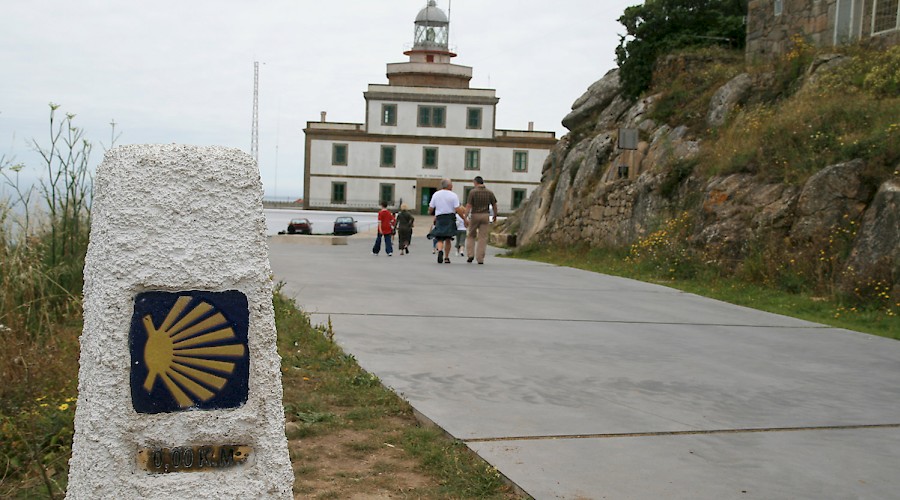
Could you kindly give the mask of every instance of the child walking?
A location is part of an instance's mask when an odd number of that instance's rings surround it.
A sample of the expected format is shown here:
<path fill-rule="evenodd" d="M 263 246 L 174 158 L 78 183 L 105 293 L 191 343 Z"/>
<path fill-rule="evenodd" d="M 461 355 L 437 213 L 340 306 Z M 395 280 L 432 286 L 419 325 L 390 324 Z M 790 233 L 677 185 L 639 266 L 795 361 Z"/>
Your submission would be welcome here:
<path fill-rule="evenodd" d="M 465 248 L 465 243 L 467 230 L 465 220 L 458 214 L 456 214 L 456 224 L 457 228 L 456 239 L 456 245 L 455 245 L 458 256 L 464 256 L 463 248 Z"/>

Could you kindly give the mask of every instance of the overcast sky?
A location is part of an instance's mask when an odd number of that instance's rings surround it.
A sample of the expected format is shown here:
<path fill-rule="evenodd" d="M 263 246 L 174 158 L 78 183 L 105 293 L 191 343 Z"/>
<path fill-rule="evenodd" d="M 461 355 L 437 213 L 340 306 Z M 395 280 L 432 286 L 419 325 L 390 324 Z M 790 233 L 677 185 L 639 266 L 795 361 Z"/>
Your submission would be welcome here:
<path fill-rule="evenodd" d="M 61 112 L 76 113 L 75 123 L 96 146 L 91 165 L 97 166 L 111 140 L 111 121 L 116 120 L 117 145 L 139 143 L 178 143 L 235 147 L 250 152 L 254 61 L 259 61 L 259 161 L 267 197 L 301 197 L 305 122 L 318 120 L 320 111 L 328 111 L 328 121 L 363 123 L 365 116 L 363 93 L 370 83 L 387 84 L 385 64 L 409 60 L 402 52 L 412 45 L 415 17 L 426 0 L 177 0 L 133 1 L 91 0 L 24 0 L 4 2 L 0 21 L 0 153 L 25 164 L 33 176 L 40 171 L 40 161 L 28 144 L 32 138 L 46 144 L 50 101 L 62 105 Z M 450 14 L 450 45 L 458 54 L 453 63 L 473 67 L 472 88 L 496 88 L 499 101 L 497 123 L 499 129 L 525 129 L 531 120 L 537 130 L 555 131 L 560 138 L 566 131 L 559 122 L 586 88 L 615 66 L 614 52 L 624 28 L 616 21 L 627 6 L 642 3 L 634 0 L 454 0 L 438 0 L 438 6 Z"/>

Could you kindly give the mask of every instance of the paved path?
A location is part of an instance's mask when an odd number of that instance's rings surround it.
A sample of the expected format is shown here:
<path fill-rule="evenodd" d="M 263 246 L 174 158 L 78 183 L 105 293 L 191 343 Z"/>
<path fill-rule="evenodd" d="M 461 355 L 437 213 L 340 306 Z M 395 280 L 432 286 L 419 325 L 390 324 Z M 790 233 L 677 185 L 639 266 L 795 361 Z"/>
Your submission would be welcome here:
<path fill-rule="evenodd" d="M 366 368 L 407 399 L 417 410 L 471 448 L 527 493 L 538 499 L 900 499 L 900 342 L 746 309 L 651 284 L 548 265 L 489 256 L 483 267 L 454 256 L 451 265 L 437 265 L 429 241 L 417 236 L 409 256 L 372 256 L 369 235 L 358 235 L 345 246 L 313 246 L 270 239 L 270 259 L 277 278 L 317 323 L 332 319 L 338 342 Z"/>

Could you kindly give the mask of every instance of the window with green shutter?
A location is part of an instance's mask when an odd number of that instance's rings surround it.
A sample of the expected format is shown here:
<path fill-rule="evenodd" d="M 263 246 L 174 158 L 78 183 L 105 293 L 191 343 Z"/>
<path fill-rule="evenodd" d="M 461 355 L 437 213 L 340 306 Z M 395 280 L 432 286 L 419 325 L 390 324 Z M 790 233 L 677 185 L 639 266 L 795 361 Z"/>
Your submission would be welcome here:
<path fill-rule="evenodd" d="M 446 125 L 445 114 L 446 116 L 446 107 L 442 106 L 418 106 L 418 127 L 427 127 L 444 128 Z"/>
<path fill-rule="evenodd" d="M 467 129 L 482 129 L 482 108 L 467 108 Z"/>
<path fill-rule="evenodd" d="M 514 151 L 513 156 L 513 171 L 518 172 L 527 172 L 528 168 L 528 151 Z"/>
<path fill-rule="evenodd" d="M 332 191 L 331 202 L 334 204 L 342 204 L 346 203 L 346 183 L 342 182 L 332 182 Z"/>
<path fill-rule="evenodd" d="M 347 155 L 348 151 L 348 144 L 333 144 L 332 157 L 332 165 L 346 166 L 348 163 Z"/>
<path fill-rule="evenodd" d="M 521 206 L 525 199 L 527 191 L 524 189 L 512 189 L 512 208 L 513 210 L 517 209 Z"/>
<path fill-rule="evenodd" d="M 430 147 L 423 147 L 423 168 L 430 169 L 434 169 L 438 168 L 438 148 Z"/>
<path fill-rule="evenodd" d="M 387 168 L 391 168 L 395 167 L 396 146 L 381 146 L 381 167 Z"/>
<path fill-rule="evenodd" d="M 395 184 L 380 184 L 380 195 L 379 202 L 386 202 L 389 206 L 394 205 Z"/>

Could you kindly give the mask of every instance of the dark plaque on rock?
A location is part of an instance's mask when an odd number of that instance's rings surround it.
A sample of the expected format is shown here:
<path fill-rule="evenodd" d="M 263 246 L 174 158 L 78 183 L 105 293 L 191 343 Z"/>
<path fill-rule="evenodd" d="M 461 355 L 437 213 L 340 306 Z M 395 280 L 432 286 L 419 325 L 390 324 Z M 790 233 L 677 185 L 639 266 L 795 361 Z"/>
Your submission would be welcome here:
<path fill-rule="evenodd" d="M 130 381 L 133 406 L 138 413 L 150 414 L 182 411 L 192 409 L 207 410 L 237 408 L 244 404 L 248 397 L 249 362 L 248 339 L 249 311 L 247 298 L 242 292 L 232 290 L 223 292 L 192 291 L 176 292 L 145 292 L 136 296 L 129 337 L 131 356 L 131 370 Z"/>
<path fill-rule="evenodd" d="M 617 146 L 619 149 L 628 150 L 638 150 L 638 139 L 639 137 L 637 129 L 621 128 L 619 130 Z"/>

